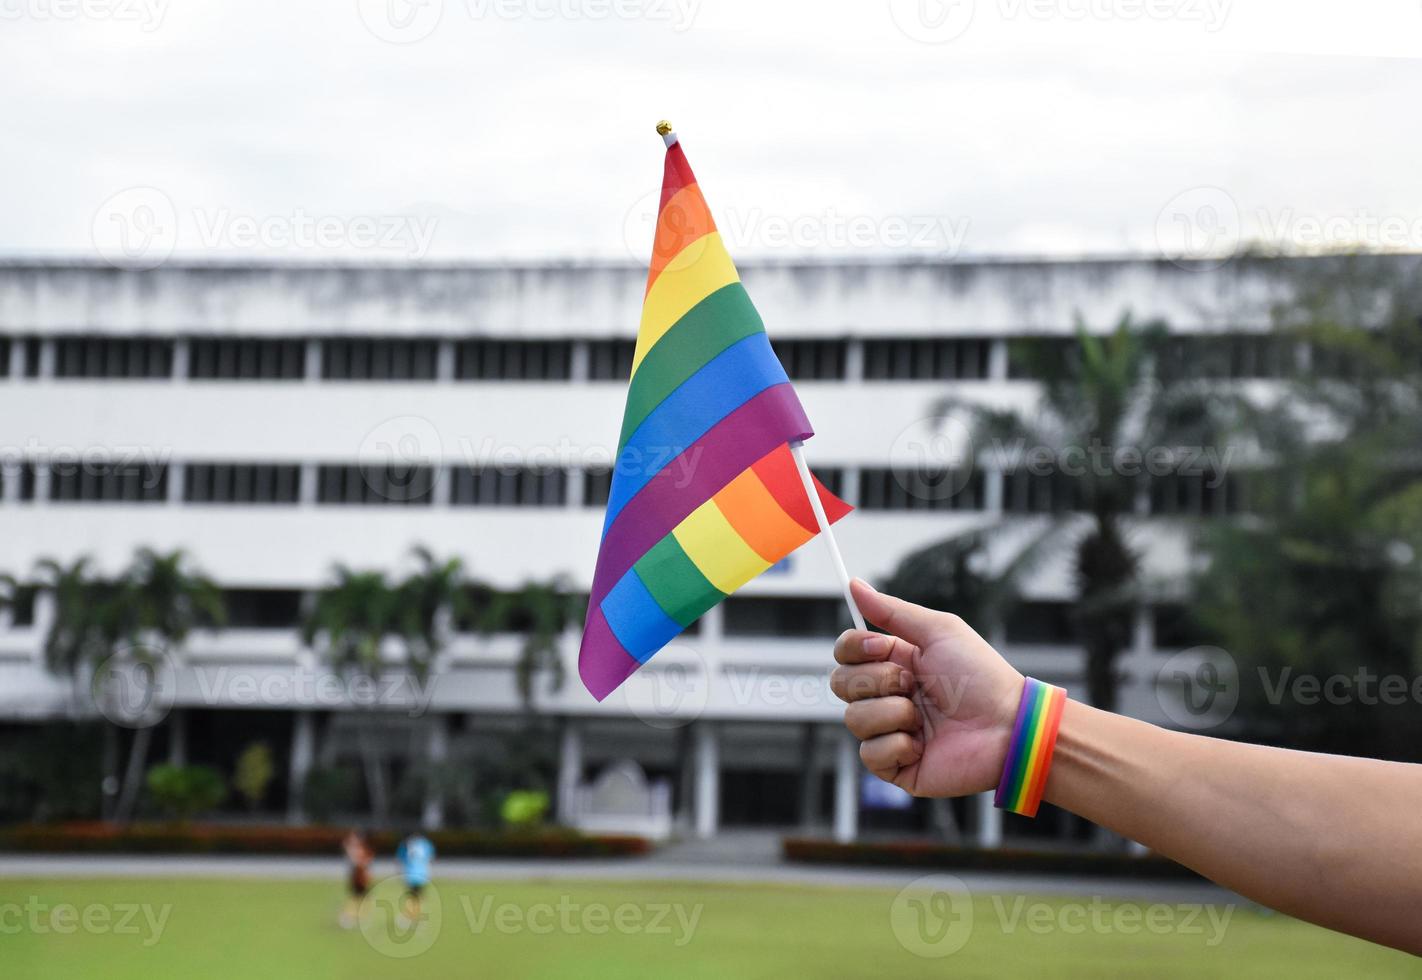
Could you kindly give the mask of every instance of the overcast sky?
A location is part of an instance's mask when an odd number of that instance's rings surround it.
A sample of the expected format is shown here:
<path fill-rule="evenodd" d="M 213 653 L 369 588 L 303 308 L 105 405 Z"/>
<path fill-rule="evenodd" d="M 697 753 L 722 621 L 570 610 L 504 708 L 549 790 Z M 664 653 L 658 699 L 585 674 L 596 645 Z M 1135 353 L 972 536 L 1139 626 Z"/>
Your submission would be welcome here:
<path fill-rule="evenodd" d="M 1244 239 L 1422 248 L 1422 2 L 1401 0 L 1319 3 L 1270 0 L 454 0 L 0 0 L 1 252 L 7 255 L 79 255 L 153 265 L 172 255 L 362 259 L 645 258 L 663 153 L 653 123 L 672 118 L 735 255 L 843 257 L 1227 251 Z"/>

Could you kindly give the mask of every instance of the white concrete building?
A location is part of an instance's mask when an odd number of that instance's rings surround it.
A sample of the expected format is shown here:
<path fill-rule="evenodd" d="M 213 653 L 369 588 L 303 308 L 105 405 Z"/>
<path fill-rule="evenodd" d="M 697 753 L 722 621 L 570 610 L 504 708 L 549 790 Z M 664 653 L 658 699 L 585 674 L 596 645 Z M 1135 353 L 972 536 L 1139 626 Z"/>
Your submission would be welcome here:
<path fill-rule="evenodd" d="M 318 751 L 313 720 L 344 702 L 312 681 L 321 673 L 294 630 L 302 595 L 327 582 L 333 564 L 394 570 L 408 566 L 413 545 L 462 558 L 471 574 L 504 589 L 562 574 L 584 590 L 591 577 L 645 273 L 641 266 L 567 263 L 450 266 L 180 265 L 133 273 L 95 264 L 37 261 L 0 264 L 0 570 L 25 578 L 39 559 L 92 555 L 99 570 L 117 571 L 139 546 L 184 550 L 231 594 L 229 628 L 195 637 L 175 668 L 169 752 L 199 742 L 183 725 L 256 725 L 279 740 L 293 790 L 314 760 L 341 752 L 337 738 Z M 742 264 L 743 278 L 791 372 L 818 435 L 806 446 L 812 465 L 859 510 L 840 525 L 839 540 L 853 573 L 883 577 L 908 550 L 1004 515 L 1039 521 L 1027 487 L 980 465 L 959 494 L 928 507 L 893 469 L 964 464 L 936 450 L 929 408 L 945 394 L 1003 404 L 1030 404 L 1036 386 L 1009 370 L 1008 340 L 1068 336 L 1076 318 L 1106 330 L 1128 309 L 1141 318 L 1162 317 L 1180 334 L 1243 334 L 1229 374 L 1268 378 L 1277 368 L 1265 331 L 1271 304 L 1286 294 L 1295 263 L 1237 262 L 1221 265 L 1132 260 Z M 858 760 L 825 682 L 842 616 L 837 581 L 815 542 L 717 609 L 602 705 L 576 681 L 577 635 L 565 637 L 566 684 L 539 694 L 539 712 L 559 721 L 562 795 L 613 760 L 634 758 L 655 776 L 683 775 L 675 791 L 680 818 L 703 835 L 725 824 L 806 825 L 853 837 L 859 822 Z M 386 693 L 362 723 L 388 726 L 390 752 L 457 756 L 524 718 L 511 673 L 519 640 L 459 634 L 430 686 L 427 713 L 409 710 L 406 693 Z M 1080 692 L 1081 659 L 1058 604 L 1072 595 L 1064 561 L 1033 576 L 1030 606 L 1017 624 L 982 624 L 1022 670 Z M 43 671 L 39 648 L 52 611 L 40 602 L 0 616 L 0 720 L 38 722 L 70 711 L 70 684 Z M 1134 648 L 1122 658 L 1124 710 L 1163 721 L 1152 686 L 1171 639 L 1163 611 L 1145 607 L 1138 613 Z M 1179 529 L 1144 500 L 1138 510 L 1148 574 L 1166 580 L 1184 571 L 1189 549 Z M 1230 508 L 1229 490 L 1180 486 L 1168 510 Z M 992 843 L 1000 824 L 966 806 L 967 825 Z M 808 756 L 816 777 L 799 776 Z"/>

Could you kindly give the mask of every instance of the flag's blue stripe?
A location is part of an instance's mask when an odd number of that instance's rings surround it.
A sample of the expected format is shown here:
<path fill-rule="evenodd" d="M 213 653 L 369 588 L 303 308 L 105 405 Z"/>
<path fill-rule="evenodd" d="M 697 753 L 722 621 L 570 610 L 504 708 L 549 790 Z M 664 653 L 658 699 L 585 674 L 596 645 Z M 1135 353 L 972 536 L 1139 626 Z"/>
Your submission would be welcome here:
<path fill-rule="evenodd" d="M 639 662 L 643 663 L 683 630 L 682 626 L 667 615 L 658 604 L 634 569 L 629 569 L 603 600 L 601 608 L 611 630 L 625 650 Z"/>
<path fill-rule="evenodd" d="M 663 468 L 728 415 L 766 388 L 789 381 L 764 332 L 745 337 L 716 356 L 663 400 L 634 431 L 620 453 L 614 470 L 604 528 L 604 533 L 624 506 Z M 696 466 L 697 460 L 687 460 L 688 465 Z"/>

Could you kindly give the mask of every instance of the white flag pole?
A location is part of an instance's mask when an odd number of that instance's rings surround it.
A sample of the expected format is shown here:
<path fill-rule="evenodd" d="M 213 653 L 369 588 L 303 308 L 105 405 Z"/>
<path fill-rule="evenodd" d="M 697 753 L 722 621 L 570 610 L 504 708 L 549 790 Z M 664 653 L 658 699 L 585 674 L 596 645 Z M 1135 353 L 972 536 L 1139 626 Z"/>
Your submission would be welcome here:
<path fill-rule="evenodd" d="M 803 440 L 794 440 L 789 443 L 792 456 L 818 525 L 821 536 L 826 544 L 854 625 L 860 631 L 867 630 L 866 622 L 853 596 L 850 586 L 850 577 L 803 452 Z M 922 721 L 924 735 L 931 739 L 933 735 L 933 727 L 923 700 L 922 683 L 912 691 L 912 699 Z"/>

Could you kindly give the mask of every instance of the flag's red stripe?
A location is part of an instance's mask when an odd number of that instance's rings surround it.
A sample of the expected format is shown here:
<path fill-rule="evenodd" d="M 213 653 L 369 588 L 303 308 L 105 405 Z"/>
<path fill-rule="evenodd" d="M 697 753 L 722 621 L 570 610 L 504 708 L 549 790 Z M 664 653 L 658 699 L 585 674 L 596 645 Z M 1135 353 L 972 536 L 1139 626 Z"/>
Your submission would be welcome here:
<path fill-rule="evenodd" d="M 766 456 L 754 465 L 755 472 L 788 515 L 808 531 L 818 533 L 818 526 L 809 500 L 806 495 L 788 445 L 781 450 Z M 815 484 L 828 519 L 832 522 L 838 521 L 853 508 L 827 490 L 816 479 Z"/>
<path fill-rule="evenodd" d="M 665 157 L 663 185 L 659 206 L 659 212 L 666 207 L 669 200 L 680 190 L 697 182 L 679 142 L 668 148 Z"/>

